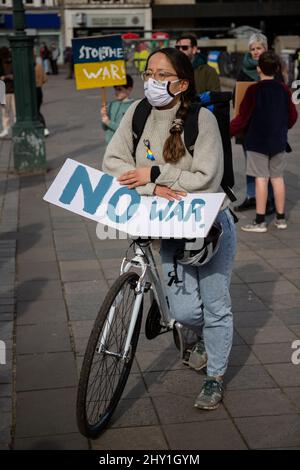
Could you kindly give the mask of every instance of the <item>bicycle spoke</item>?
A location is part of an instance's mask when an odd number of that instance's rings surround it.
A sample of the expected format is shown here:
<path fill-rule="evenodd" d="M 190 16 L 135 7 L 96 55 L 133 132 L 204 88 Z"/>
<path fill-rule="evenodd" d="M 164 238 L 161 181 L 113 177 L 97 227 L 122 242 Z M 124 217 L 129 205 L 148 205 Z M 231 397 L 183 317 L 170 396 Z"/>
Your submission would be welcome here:
<path fill-rule="evenodd" d="M 87 388 L 85 399 L 85 407 L 87 420 L 90 426 L 98 425 L 110 413 L 110 409 L 114 408 L 124 387 L 126 382 L 131 365 L 130 362 L 128 370 L 128 362 L 122 359 L 127 336 L 134 304 L 136 299 L 135 289 L 129 279 L 137 279 L 133 273 L 130 273 L 120 289 L 116 294 L 115 299 L 111 305 L 114 305 L 115 310 L 111 321 L 108 323 L 110 308 L 108 308 L 105 321 L 99 333 L 90 364 L 89 369 Z M 106 331 L 105 342 L 100 350 L 100 339 L 103 331 Z M 120 355 L 121 357 L 108 355 L 105 351 Z"/>

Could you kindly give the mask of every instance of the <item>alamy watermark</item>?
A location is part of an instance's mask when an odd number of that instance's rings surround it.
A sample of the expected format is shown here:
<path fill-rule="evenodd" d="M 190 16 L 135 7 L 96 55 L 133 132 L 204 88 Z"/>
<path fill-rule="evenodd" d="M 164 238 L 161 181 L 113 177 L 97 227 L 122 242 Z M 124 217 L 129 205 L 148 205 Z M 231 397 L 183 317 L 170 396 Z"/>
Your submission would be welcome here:
<path fill-rule="evenodd" d="M 6 363 L 6 345 L 4 341 L 0 340 L 0 365 L 5 365 Z"/>
<path fill-rule="evenodd" d="M 291 87 L 296 89 L 292 94 L 292 100 L 295 105 L 296 105 L 300 104 L 300 80 L 296 80 L 292 82 L 292 86 Z"/>
<path fill-rule="evenodd" d="M 294 349 L 296 350 L 292 353 L 291 360 L 294 365 L 300 365 L 300 340 L 294 340 L 291 346 L 292 349 Z"/>

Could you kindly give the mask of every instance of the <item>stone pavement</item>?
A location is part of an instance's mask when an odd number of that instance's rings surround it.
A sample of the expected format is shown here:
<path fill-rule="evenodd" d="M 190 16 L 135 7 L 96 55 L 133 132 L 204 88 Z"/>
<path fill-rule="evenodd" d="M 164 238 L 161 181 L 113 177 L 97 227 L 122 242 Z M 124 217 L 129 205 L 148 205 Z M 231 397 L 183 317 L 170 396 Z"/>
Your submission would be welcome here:
<path fill-rule="evenodd" d="M 295 151 L 289 158 L 287 174 L 287 209 L 289 220 L 288 231 L 279 231 L 272 226 L 266 234 L 242 233 L 238 227 L 239 243 L 231 289 L 235 322 L 235 334 L 229 368 L 226 378 L 227 390 L 224 404 L 215 412 L 202 412 L 192 407 L 204 377 L 186 368 L 180 363 L 170 334 L 148 341 L 142 333 L 128 385 L 110 426 L 99 439 L 89 442 L 78 433 L 75 417 L 76 388 L 86 342 L 100 304 L 109 286 L 116 277 L 127 241 L 100 241 L 95 236 L 96 223 L 42 202 L 42 197 L 67 156 L 99 168 L 104 147 L 99 120 L 100 93 L 96 90 L 77 92 L 72 81 L 60 76 L 50 77 L 45 89 L 45 103 L 43 109 L 51 134 L 47 141 L 47 156 L 49 171 L 45 176 L 17 177 L 8 170 L 12 166 L 11 141 L 0 141 L 0 339 L 6 342 L 6 365 L 0 365 L 0 448 L 27 449 L 246 449 L 300 448 L 300 367 L 291 363 L 292 342 L 300 338 L 300 249 L 299 240 L 300 218 L 300 141 L 300 123 L 290 134 L 290 142 Z M 244 162 L 240 147 L 234 146 L 237 189 L 241 201 L 243 196 Z M 240 223 L 252 217 L 252 212 L 241 216 Z M 136 87 L 135 96 L 141 93 L 141 84 Z"/>

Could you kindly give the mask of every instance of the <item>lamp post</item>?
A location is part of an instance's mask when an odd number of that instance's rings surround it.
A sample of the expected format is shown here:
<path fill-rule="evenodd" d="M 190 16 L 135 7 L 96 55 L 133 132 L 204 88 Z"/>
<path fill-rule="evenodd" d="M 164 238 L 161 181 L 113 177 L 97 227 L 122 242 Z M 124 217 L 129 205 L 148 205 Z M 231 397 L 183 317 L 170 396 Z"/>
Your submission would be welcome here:
<path fill-rule="evenodd" d="M 14 90 L 16 102 L 16 122 L 13 127 L 13 144 L 14 166 L 17 172 L 24 173 L 43 172 L 46 168 L 44 130 L 38 118 L 36 90 L 34 67 L 33 47 L 34 37 L 26 35 L 25 28 L 25 12 L 22 0 L 13 0 L 14 35 L 9 37 L 12 53 L 14 84 Z"/>

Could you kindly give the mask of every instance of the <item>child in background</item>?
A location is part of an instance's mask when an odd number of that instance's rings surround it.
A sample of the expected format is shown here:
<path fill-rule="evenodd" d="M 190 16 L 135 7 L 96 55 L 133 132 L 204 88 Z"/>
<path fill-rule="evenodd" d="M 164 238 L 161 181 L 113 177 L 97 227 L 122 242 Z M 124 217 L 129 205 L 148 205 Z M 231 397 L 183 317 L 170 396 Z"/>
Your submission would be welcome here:
<path fill-rule="evenodd" d="M 127 74 L 126 77 L 127 81 L 126 85 L 122 85 L 114 86 L 115 94 L 116 99 L 111 102 L 107 108 L 105 104 L 101 106 L 101 112 L 102 126 L 105 131 L 105 141 L 107 145 L 113 136 L 120 123 L 122 118 L 130 106 L 133 102 L 133 100 L 129 98 L 133 88 L 133 80 L 131 76 Z"/>
<path fill-rule="evenodd" d="M 292 101 L 291 93 L 288 87 L 274 79 L 274 75 L 278 72 L 280 61 L 278 56 L 271 52 L 265 52 L 259 57 L 257 70 L 260 77 L 260 81 L 249 87 L 241 104 L 239 114 L 231 122 L 230 130 L 232 135 L 245 134 L 245 146 L 247 153 L 247 175 L 255 176 L 256 194 L 256 217 L 253 223 L 241 227 L 242 231 L 253 232 L 267 232 L 267 226 L 265 219 L 268 188 L 268 182 L 271 181 L 274 193 L 276 212 L 275 226 L 279 229 L 286 229 L 287 225 L 285 217 L 285 186 L 283 174 L 287 161 L 286 151 L 288 129 L 294 125 L 297 119 L 297 110 Z"/>

